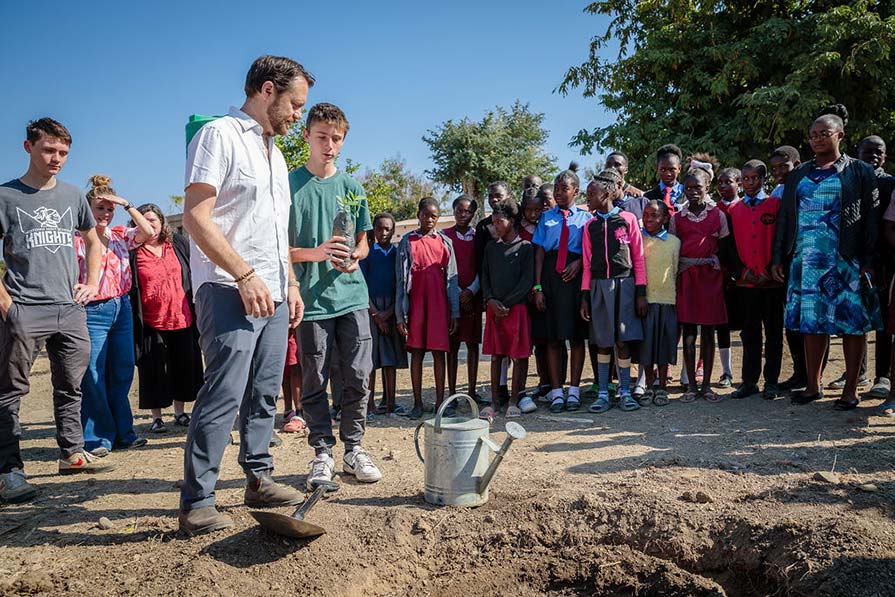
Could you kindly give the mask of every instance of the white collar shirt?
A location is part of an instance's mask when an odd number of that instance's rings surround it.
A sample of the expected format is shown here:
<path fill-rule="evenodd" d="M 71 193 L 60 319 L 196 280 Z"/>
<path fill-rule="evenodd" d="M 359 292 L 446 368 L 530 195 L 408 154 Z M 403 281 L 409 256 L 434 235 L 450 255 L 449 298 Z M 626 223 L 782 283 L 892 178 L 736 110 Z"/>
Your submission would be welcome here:
<path fill-rule="evenodd" d="M 232 106 L 228 115 L 203 126 L 189 144 L 186 166 L 185 186 L 195 183 L 210 184 L 218 194 L 210 218 L 234 249 L 267 285 L 275 302 L 283 301 L 286 296 L 289 263 L 288 244 L 288 225 L 291 202 L 286 161 L 271 137 L 263 138 L 261 125 L 241 110 Z M 194 291 L 207 282 L 236 286 L 234 277 L 212 262 L 192 240 L 190 262 Z"/>

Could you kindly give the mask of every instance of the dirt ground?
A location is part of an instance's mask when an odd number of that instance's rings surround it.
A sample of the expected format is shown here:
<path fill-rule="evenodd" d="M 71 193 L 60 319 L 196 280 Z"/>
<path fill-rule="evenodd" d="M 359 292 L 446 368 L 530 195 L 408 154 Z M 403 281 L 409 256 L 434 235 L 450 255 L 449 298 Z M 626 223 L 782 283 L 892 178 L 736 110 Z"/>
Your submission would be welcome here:
<path fill-rule="evenodd" d="M 138 413 L 138 431 L 151 439 L 145 449 L 111 454 L 118 470 L 92 477 L 58 477 L 47 362 L 41 358 L 32 373 L 33 390 L 21 406 L 27 472 L 42 494 L 29 504 L 0 505 L 0 594 L 247 595 L 539 595 L 892 595 L 895 591 L 895 420 L 874 416 L 875 399 L 848 413 L 832 411 L 832 398 L 800 408 L 785 400 L 678 403 L 627 413 L 549 415 L 544 409 L 520 419 L 530 436 L 514 444 L 492 484 L 490 502 L 477 509 L 433 507 L 422 499 L 423 469 L 413 449 L 413 422 L 381 417 L 369 425 L 366 444 L 385 476 L 377 485 L 359 485 L 343 477 L 341 490 L 318 505 L 308 519 L 327 528 L 329 533 L 311 542 L 286 540 L 261 531 L 242 504 L 243 479 L 234 445 L 226 450 L 217 501 L 238 523 L 232 530 L 191 539 L 178 535 L 176 517 L 184 431 L 177 427 L 165 436 L 148 436 L 149 416 Z M 312 454 L 302 437 L 284 436 L 283 446 L 272 449 L 280 481 L 301 486 Z M 841 346 L 835 344 L 827 380 L 842 372 Z M 493 423 L 492 438 L 502 442 L 505 419 Z M 828 482 L 814 478 L 817 472 L 835 472 Z M 97 527 L 102 516 L 112 521 L 110 530 Z M 401 391 L 399 401 L 407 404 L 409 391 Z M 398 388 L 410 387 L 403 374 Z"/>

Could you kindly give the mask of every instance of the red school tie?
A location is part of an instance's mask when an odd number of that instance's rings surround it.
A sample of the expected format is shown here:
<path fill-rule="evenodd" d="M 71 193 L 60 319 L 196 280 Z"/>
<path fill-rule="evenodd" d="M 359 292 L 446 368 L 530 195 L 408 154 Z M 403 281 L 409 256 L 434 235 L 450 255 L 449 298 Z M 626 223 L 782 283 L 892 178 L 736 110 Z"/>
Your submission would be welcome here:
<path fill-rule="evenodd" d="M 671 197 L 673 190 L 671 186 L 666 186 L 664 190 L 664 196 L 663 200 L 666 205 L 669 209 L 672 214 L 676 211 Z"/>
<path fill-rule="evenodd" d="M 571 210 L 566 210 L 560 209 L 563 219 L 558 251 L 558 255 L 555 267 L 555 271 L 561 274 L 566 267 L 568 251 L 569 235 L 568 216 Z"/>

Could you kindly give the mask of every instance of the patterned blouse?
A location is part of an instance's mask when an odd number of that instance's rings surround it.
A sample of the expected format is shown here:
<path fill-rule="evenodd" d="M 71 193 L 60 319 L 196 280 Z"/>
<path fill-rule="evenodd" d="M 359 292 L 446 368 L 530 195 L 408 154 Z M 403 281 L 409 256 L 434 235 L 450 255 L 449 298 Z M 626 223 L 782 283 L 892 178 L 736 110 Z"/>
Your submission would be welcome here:
<path fill-rule="evenodd" d="M 107 300 L 125 295 L 130 291 L 132 284 L 132 275 L 129 262 L 129 251 L 137 246 L 135 238 L 138 229 L 122 226 L 117 226 L 105 229 L 105 235 L 108 240 L 108 247 L 103 246 L 100 274 L 99 289 L 94 301 Z M 87 278 L 86 263 L 86 245 L 80 233 L 75 233 L 75 246 L 79 268 L 79 283 L 84 284 Z"/>

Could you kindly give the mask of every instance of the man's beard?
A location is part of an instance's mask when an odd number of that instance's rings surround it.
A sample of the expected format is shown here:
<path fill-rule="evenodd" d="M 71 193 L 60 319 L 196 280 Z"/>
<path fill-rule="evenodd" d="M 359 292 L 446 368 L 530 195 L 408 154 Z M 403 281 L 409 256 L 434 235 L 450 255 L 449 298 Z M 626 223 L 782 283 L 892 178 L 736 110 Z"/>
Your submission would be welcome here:
<path fill-rule="evenodd" d="M 289 119 L 289 115 L 279 111 L 277 108 L 276 104 L 269 106 L 267 114 L 270 125 L 275 135 L 284 135 L 288 133 L 290 128 Z"/>

